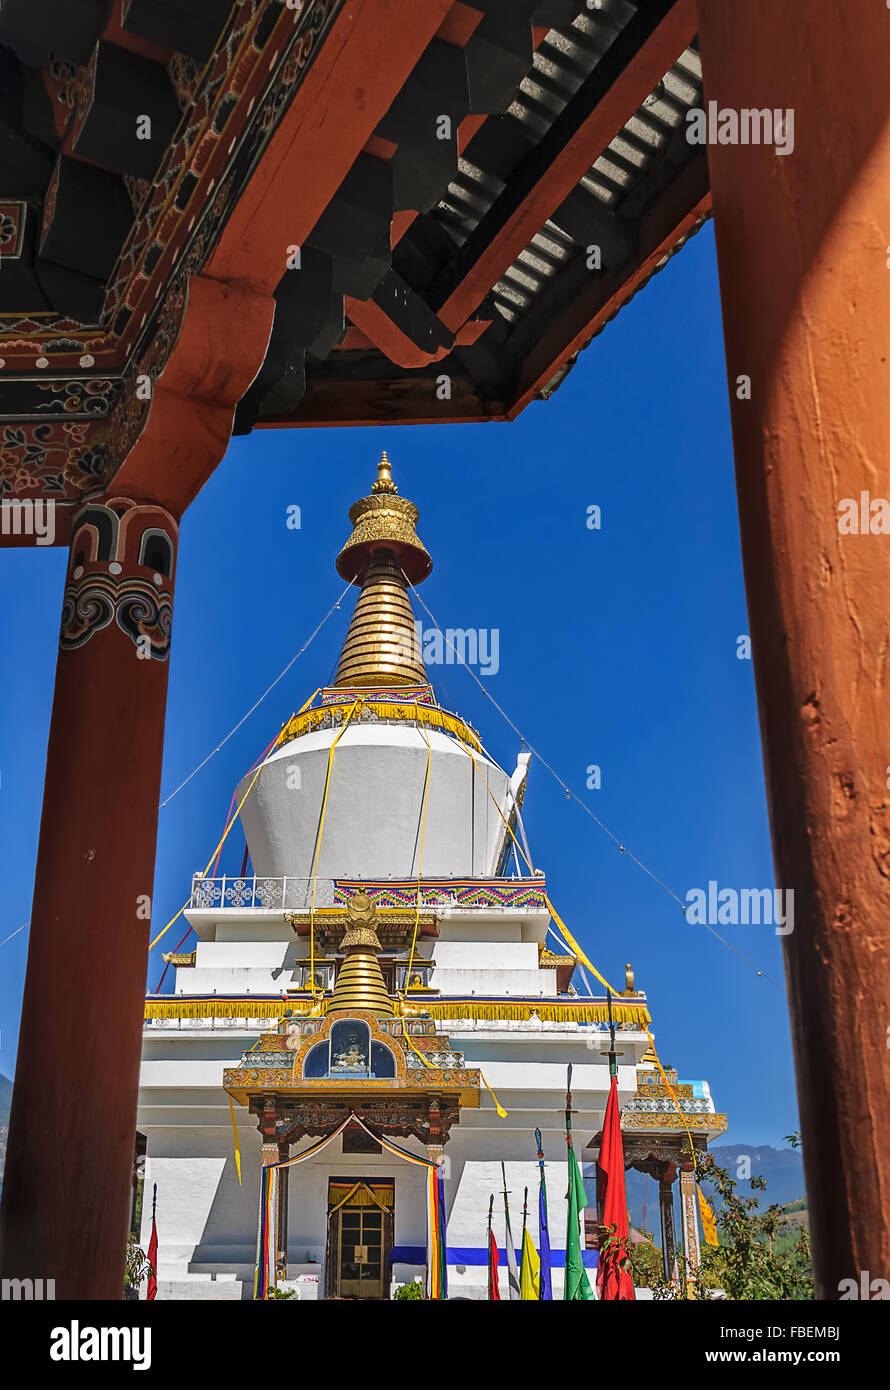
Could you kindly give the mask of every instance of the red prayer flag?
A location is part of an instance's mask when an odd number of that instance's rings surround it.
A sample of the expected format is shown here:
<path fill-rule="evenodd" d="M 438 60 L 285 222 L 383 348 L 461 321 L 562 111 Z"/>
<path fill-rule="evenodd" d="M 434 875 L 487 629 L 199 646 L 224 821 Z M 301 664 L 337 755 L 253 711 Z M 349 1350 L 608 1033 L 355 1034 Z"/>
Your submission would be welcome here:
<path fill-rule="evenodd" d="M 597 1296 L 603 1300 L 635 1300 L 633 1281 L 629 1268 L 621 1268 L 628 1250 L 628 1219 L 625 1184 L 625 1174 L 617 1086 L 617 1080 L 613 1075 L 606 1110 L 598 1166 L 599 1191 L 604 1194 L 603 1225 L 615 1228 L 616 1242 L 600 1251 L 597 1275 Z"/>
<path fill-rule="evenodd" d="M 498 1277 L 499 1254 L 496 1240 L 493 1231 L 489 1230 L 489 1300 L 500 1300 Z"/>
<path fill-rule="evenodd" d="M 148 1277 L 146 1296 L 147 1301 L 155 1300 L 157 1293 L 157 1278 L 156 1274 L 157 1262 L 158 1240 L 155 1218 L 153 1214 L 152 1231 L 147 1254 L 151 1267 Z"/>

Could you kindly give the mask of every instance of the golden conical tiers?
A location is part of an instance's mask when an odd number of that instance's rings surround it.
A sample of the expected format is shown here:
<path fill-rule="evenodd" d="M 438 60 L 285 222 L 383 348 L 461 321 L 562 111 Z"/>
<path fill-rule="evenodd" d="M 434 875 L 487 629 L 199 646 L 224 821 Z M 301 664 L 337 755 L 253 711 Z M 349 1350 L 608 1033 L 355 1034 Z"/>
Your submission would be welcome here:
<path fill-rule="evenodd" d="M 390 552 L 378 551 L 367 572 L 342 650 L 334 682 L 335 686 L 370 687 L 427 683 L 427 677 L 414 624 L 414 617 L 407 591 L 406 581 Z"/>
<path fill-rule="evenodd" d="M 380 967 L 373 947 L 361 945 L 351 949 L 338 974 L 328 1012 L 362 1009 L 372 1012 L 378 1017 L 394 1017 L 393 1005 L 387 993 Z"/>

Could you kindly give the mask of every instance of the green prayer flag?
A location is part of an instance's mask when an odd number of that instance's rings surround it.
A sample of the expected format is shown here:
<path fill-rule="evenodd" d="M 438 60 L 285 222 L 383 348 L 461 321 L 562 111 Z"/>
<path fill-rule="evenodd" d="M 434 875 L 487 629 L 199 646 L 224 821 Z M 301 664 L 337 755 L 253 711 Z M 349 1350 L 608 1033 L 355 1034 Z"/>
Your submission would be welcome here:
<path fill-rule="evenodd" d="M 568 1200 L 564 1300 L 595 1300 L 595 1295 L 591 1288 L 583 1261 L 583 1250 L 580 1232 L 580 1215 L 586 1204 L 586 1195 L 580 1170 L 572 1145 L 570 1128 L 567 1134 L 568 1144 Z"/>

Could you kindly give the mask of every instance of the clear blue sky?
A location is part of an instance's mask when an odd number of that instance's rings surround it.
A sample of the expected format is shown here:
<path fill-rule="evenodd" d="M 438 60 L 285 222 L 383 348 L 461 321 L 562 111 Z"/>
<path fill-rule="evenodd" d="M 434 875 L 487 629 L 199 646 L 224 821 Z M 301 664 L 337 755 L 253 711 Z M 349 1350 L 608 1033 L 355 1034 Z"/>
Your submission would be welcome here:
<path fill-rule="evenodd" d="M 694 887 L 766 888 L 774 885 L 752 664 L 737 658 L 737 637 L 747 632 L 713 235 L 709 224 L 589 346 L 551 401 L 532 404 L 515 424 L 259 432 L 237 441 L 182 522 L 163 778 L 165 797 L 225 735 L 298 649 L 343 588 L 333 562 L 349 531 L 347 509 L 372 483 L 381 447 L 387 447 L 400 490 L 420 507 L 419 531 L 436 564 L 421 593 L 442 626 L 499 629 L 500 669 L 484 683 L 529 740 L 628 847 L 681 896 Z M 553 903 L 603 974 L 620 986 L 626 960 L 648 994 L 659 1053 L 686 1078 L 708 1078 L 732 1142 L 776 1145 L 797 1123 L 780 942 L 769 926 L 729 926 L 720 931 L 781 985 L 766 982 L 702 927 L 686 925 L 677 904 L 632 863 L 533 760 L 524 816 L 536 864 L 545 869 Z M 0 617 L 0 824 L 5 864 L 0 939 L 29 919 L 65 555 L 61 550 L 0 551 L 5 600 Z M 287 677 L 219 754 L 161 811 L 153 920 L 157 931 L 180 906 L 219 838 L 234 785 L 292 712 L 332 674 L 353 602 L 351 594 Z M 452 665 L 429 670 L 441 702 L 465 715 L 508 771 L 514 766 L 518 740 L 463 669 Z M 12 1075 L 26 956 L 27 931 L 0 947 L 0 1072 Z M 161 949 L 172 949 L 182 931 L 178 923 L 152 955 L 148 985 L 158 985 Z M 223 867 L 239 870 L 244 839 L 236 829 L 224 854 Z M 602 789 L 585 789 L 590 764 L 602 767 Z M 587 529 L 587 508 L 602 507 L 602 530 Z M 302 529 L 287 528 L 287 507 L 301 507 Z"/>

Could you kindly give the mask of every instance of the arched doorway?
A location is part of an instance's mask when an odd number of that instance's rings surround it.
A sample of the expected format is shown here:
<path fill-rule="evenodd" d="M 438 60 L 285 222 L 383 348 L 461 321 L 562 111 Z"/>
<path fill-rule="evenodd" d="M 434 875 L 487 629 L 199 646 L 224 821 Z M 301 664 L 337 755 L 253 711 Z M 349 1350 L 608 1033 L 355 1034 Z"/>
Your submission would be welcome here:
<path fill-rule="evenodd" d="M 392 1244 L 395 1197 L 393 1180 L 340 1179 L 330 1178 L 328 1192 L 328 1219 L 326 1297 L 378 1300 L 383 1299 Z"/>

